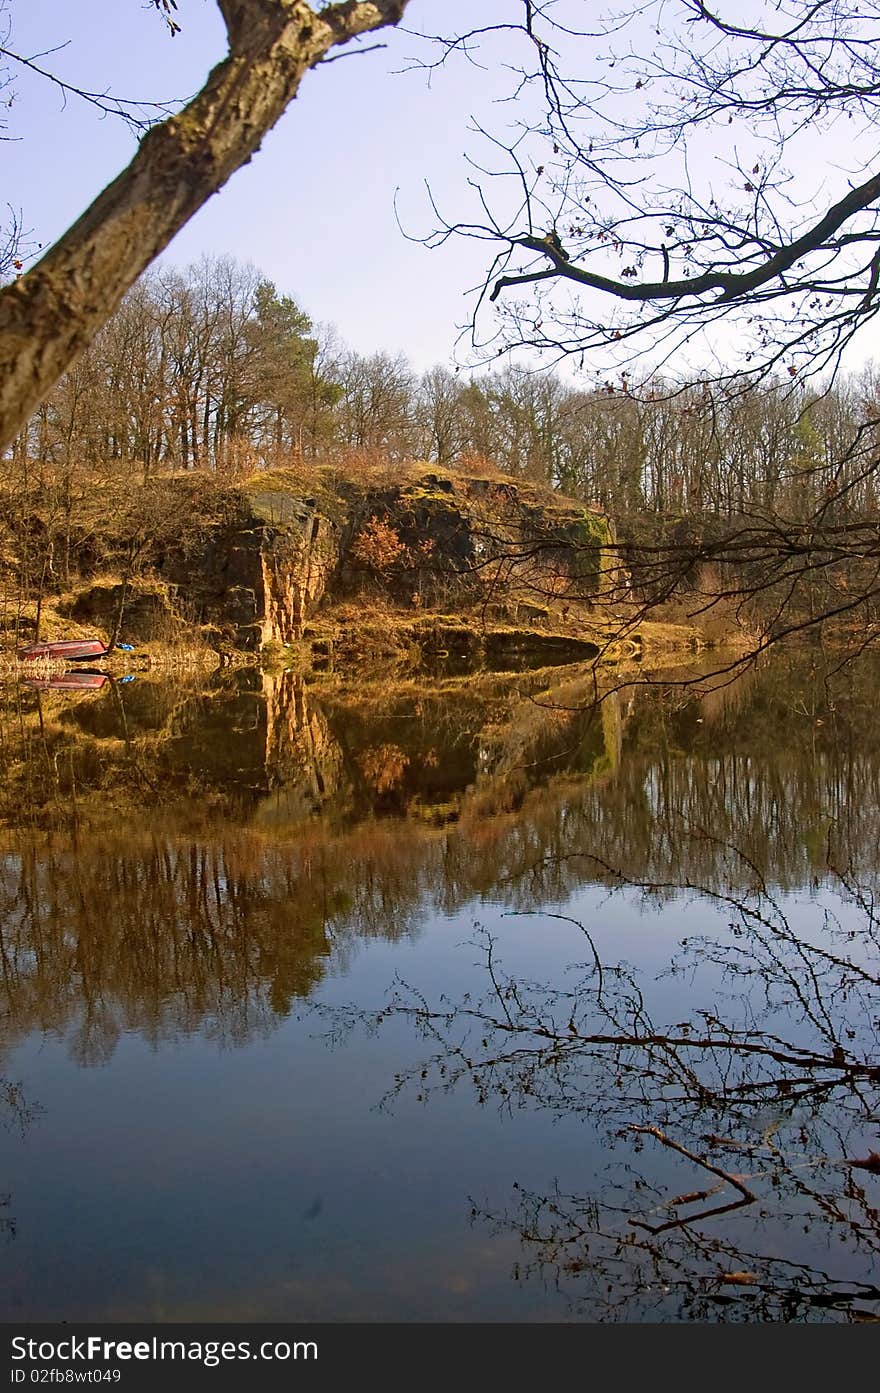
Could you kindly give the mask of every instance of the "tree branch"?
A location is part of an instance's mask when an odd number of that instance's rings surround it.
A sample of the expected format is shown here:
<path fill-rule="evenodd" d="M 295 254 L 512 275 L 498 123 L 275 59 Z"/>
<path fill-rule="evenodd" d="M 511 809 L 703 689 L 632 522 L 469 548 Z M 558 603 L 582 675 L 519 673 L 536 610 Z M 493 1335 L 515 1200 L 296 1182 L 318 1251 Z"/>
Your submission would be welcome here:
<path fill-rule="evenodd" d="M 317 13 L 299 0 L 217 0 L 229 34 L 230 54 L 212 70 L 203 89 L 181 112 L 150 130 L 131 163 L 30 272 L 0 292 L 0 450 L 7 446 L 54 383 L 71 366 L 137 278 L 197 210 L 250 158 L 292 100 L 304 74 L 330 50 L 358 35 L 399 21 L 409 0 L 334 4 Z"/>
<path fill-rule="evenodd" d="M 870 206 L 880 198 L 880 174 L 875 174 L 838 201 L 802 236 L 779 248 L 760 265 L 744 272 L 735 272 L 714 268 L 694 278 L 633 284 L 592 273 L 573 263 L 544 238 L 529 236 L 511 239 L 512 245 L 543 254 L 552 262 L 552 269 L 501 277 L 495 284 L 489 300 L 494 301 L 505 288 L 552 278 L 568 279 L 627 301 L 665 301 L 695 298 L 714 290 L 721 291 L 718 303 L 731 303 L 780 278 L 803 256 L 824 247 L 828 239 L 856 213 Z"/>

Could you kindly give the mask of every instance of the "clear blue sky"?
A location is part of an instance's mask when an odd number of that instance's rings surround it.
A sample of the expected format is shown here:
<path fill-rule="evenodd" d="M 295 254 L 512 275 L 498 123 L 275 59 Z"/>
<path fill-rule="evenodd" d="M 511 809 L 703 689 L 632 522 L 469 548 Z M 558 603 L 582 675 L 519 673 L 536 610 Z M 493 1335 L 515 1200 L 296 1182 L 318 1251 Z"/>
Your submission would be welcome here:
<path fill-rule="evenodd" d="M 339 60 L 306 76 L 297 98 L 256 155 L 181 231 L 164 258 L 182 265 L 206 253 L 228 253 L 256 265 L 318 321 L 334 323 L 342 337 L 359 350 L 403 350 L 420 367 L 450 359 L 457 327 L 468 317 L 463 292 L 479 280 L 484 265 L 479 247 L 461 242 L 433 252 L 405 241 L 395 223 L 393 201 L 399 187 L 400 207 L 414 232 L 431 226 L 424 178 L 454 210 L 466 175 L 462 152 L 475 146 L 466 129 L 470 113 L 486 116 L 493 94 L 503 92 L 507 78 L 463 63 L 433 75 L 430 90 L 423 74 L 398 72 L 417 45 L 403 33 L 385 32 L 387 50 Z M 182 33 L 171 39 L 156 13 L 139 0 L 12 0 L 13 48 L 27 55 L 70 41 L 42 62 L 75 85 L 140 99 L 176 98 L 198 90 L 208 69 L 225 54 L 224 32 L 214 0 L 178 0 Z M 15 77 L 16 100 L 8 115 L 7 140 L 1 147 L 3 198 L 19 209 L 41 243 L 52 243 L 133 155 L 136 141 L 122 124 L 69 97 L 66 104 L 49 85 L 24 73 Z M 413 0 L 406 23 L 433 31 L 474 20 L 474 0 Z M 486 22 L 510 9 L 502 0 L 479 0 L 480 20 Z"/>
<path fill-rule="evenodd" d="M 451 361 L 458 328 L 470 318 L 466 292 L 483 282 L 488 246 L 457 238 L 434 252 L 406 241 L 394 221 L 395 189 L 404 223 L 414 234 L 432 229 L 425 179 L 452 220 L 468 216 L 465 154 L 489 156 L 469 128 L 472 118 L 499 134 L 522 110 L 500 100 L 512 87 L 503 41 L 494 46 L 488 69 L 459 61 L 432 74 L 401 71 L 420 46 L 404 32 L 388 30 L 370 40 L 388 45 L 379 52 L 343 58 L 307 75 L 297 98 L 256 155 L 184 228 L 163 258 L 178 265 L 223 252 L 256 265 L 319 322 L 334 324 L 342 338 L 360 351 L 404 351 L 418 368 Z M 12 12 L 14 48 L 28 55 L 66 44 L 42 61 L 73 84 L 132 98 L 182 98 L 198 90 L 209 68 L 225 54 L 225 37 L 215 0 L 178 0 L 182 33 L 173 38 L 145 0 L 5 0 Z M 120 121 L 101 116 L 74 97 L 66 101 L 42 80 L 19 72 L 0 155 L 3 162 L 2 198 L 22 211 L 25 223 L 45 245 L 54 241 L 131 158 L 136 140 Z M 412 0 L 404 23 L 415 29 L 436 33 L 518 18 L 511 0 Z M 791 151 L 811 180 L 838 192 L 845 172 L 839 139 L 808 131 L 807 160 Z M 706 151 L 691 153 L 692 167 L 709 180 L 725 175 L 713 133 Z M 852 364 L 876 349 L 876 330 L 867 329 L 848 356 Z M 599 13 L 581 0 L 569 0 L 579 16 Z M 722 333 L 724 352 L 735 355 L 738 342 Z"/>

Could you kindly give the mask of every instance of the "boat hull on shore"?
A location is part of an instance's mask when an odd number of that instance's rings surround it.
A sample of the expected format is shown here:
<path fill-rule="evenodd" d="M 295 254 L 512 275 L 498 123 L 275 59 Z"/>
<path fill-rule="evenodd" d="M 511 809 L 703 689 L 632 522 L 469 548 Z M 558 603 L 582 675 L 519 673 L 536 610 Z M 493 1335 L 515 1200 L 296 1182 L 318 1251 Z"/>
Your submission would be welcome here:
<path fill-rule="evenodd" d="M 18 650 L 19 659 L 26 662 L 43 660 L 54 661 L 81 661 L 98 659 L 107 655 L 109 649 L 102 639 L 92 639 L 37 642 Z"/>

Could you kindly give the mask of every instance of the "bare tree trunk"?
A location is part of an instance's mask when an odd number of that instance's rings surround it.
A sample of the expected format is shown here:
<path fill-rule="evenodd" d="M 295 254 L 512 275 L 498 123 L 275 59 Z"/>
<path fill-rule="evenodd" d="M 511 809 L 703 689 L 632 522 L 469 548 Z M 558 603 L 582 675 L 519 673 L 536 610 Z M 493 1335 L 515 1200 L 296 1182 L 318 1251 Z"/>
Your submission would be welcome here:
<path fill-rule="evenodd" d="M 399 22 L 409 0 L 377 0 L 373 3 L 340 2 L 317 12 L 296 0 L 216 0 L 226 24 L 231 53 L 210 74 L 203 89 L 183 111 L 148 132 L 131 163 L 31 271 L 0 292 L 0 450 L 6 447 L 60 376 L 67 370 L 118 306 L 126 291 L 187 221 L 257 149 L 295 95 L 303 75 L 332 48 L 363 32 Z"/>

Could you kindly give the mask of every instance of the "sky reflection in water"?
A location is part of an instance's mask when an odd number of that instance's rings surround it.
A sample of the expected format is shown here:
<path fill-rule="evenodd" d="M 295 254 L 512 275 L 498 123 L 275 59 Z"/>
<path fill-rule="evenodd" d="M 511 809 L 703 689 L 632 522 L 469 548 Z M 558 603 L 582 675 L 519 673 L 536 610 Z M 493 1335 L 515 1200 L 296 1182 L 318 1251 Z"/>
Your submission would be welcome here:
<path fill-rule="evenodd" d="M 655 693 L 621 693 L 589 715 L 577 675 L 488 676 L 348 697 L 343 689 L 248 672 L 199 683 L 140 683 L 83 698 L 12 690 L 3 709 L 0 890 L 3 931 L 5 1079 L 22 1086 L 6 1100 L 0 1178 L 7 1319 L 431 1320 L 852 1319 L 880 1313 L 875 1286 L 879 1177 L 867 1163 L 880 1146 L 877 1118 L 877 934 L 870 902 L 857 896 L 877 878 L 878 765 L 873 675 L 866 665 L 827 688 L 805 658 L 781 659 L 737 686 L 684 704 Z M 731 1212 L 681 1225 L 677 1219 L 741 1199 L 736 1181 L 755 1198 Z"/>

